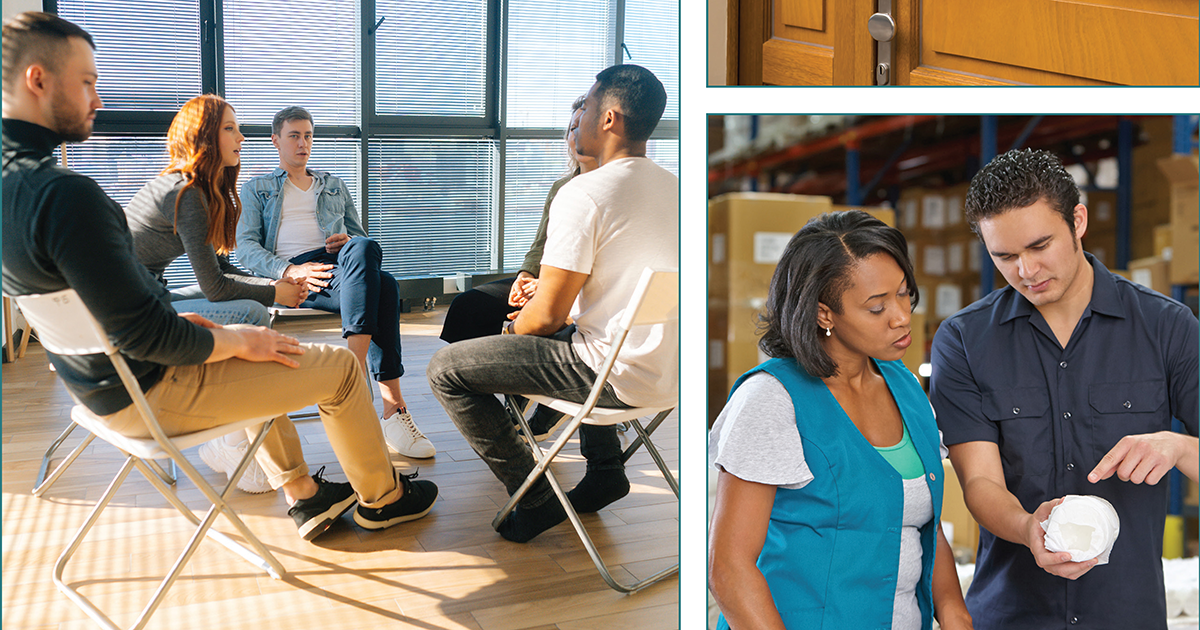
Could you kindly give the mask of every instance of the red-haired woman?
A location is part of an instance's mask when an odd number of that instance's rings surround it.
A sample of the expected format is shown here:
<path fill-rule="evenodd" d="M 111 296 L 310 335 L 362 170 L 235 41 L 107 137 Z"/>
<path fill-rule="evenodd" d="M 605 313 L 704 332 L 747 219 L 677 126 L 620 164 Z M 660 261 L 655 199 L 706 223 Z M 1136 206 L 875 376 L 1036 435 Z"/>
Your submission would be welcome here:
<path fill-rule="evenodd" d="M 177 257 L 186 254 L 199 284 L 171 289 L 176 312 L 195 312 L 221 325 L 234 324 L 267 325 L 267 307 L 275 302 L 294 307 L 305 299 L 306 289 L 287 280 L 268 280 L 247 274 L 230 263 L 227 255 L 236 248 L 235 233 L 242 206 L 237 191 L 241 146 L 244 136 L 239 131 L 234 108 L 218 95 L 202 95 L 189 100 L 176 115 L 168 131 L 169 166 L 135 195 L 125 210 L 138 259 L 165 285 L 164 271 Z M 241 456 L 236 452 L 241 444 L 230 444 L 217 440 L 201 448 L 202 459 L 215 470 L 226 472 Z M 238 485 L 247 492 L 265 492 L 271 490 L 261 469 L 254 465 Z"/>

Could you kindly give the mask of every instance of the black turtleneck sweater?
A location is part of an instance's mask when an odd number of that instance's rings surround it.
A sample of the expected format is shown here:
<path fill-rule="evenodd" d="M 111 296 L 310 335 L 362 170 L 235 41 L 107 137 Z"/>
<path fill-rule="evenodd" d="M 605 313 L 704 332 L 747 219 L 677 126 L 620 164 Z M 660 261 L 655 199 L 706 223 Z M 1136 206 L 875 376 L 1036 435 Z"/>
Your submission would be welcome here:
<path fill-rule="evenodd" d="M 36 124 L 5 118 L 3 122 L 3 291 L 10 295 L 42 294 L 72 287 L 127 359 L 144 390 L 158 382 L 165 366 L 202 364 L 214 349 L 212 333 L 177 316 L 166 290 L 137 260 L 123 211 L 92 179 L 56 165 L 52 152 L 62 139 L 52 131 Z M 102 354 L 73 357 L 50 355 L 50 360 L 70 391 L 93 412 L 106 416 L 132 404 L 109 360 Z"/>

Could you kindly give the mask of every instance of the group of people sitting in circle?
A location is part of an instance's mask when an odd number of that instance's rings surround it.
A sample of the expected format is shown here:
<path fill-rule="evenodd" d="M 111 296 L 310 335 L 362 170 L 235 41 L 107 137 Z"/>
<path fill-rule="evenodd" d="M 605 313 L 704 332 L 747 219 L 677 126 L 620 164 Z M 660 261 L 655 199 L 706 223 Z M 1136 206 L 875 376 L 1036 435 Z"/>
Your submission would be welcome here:
<path fill-rule="evenodd" d="M 272 119 L 272 137 L 280 166 L 238 185 L 243 140 L 234 106 L 217 95 L 196 96 L 181 107 L 167 133 L 168 166 L 122 209 L 96 182 L 57 164 L 52 150 L 63 142 L 84 142 L 91 134 L 99 101 L 94 41 L 83 28 L 53 15 L 27 11 L 4 24 L 4 292 L 18 296 L 73 288 L 128 360 L 165 431 L 177 435 L 257 416 L 277 418 L 239 487 L 248 493 L 282 490 L 301 537 L 312 541 L 354 507 L 354 522 L 367 529 L 384 528 L 428 515 L 439 493 L 435 483 L 397 472 L 387 449 L 417 460 L 434 457 L 437 449 L 415 424 L 401 390 L 402 364 L 398 282 L 383 268 L 383 249 L 367 235 L 343 180 L 307 166 L 313 149 L 314 120 L 303 107 L 284 107 Z M 566 134 L 568 172 L 551 187 L 533 246 L 517 276 L 466 292 L 448 310 L 442 338 L 453 343 L 432 356 L 426 372 L 434 393 L 460 432 L 512 494 L 533 468 L 535 461 L 495 394 L 539 394 L 583 402 L 612 340 L 611 330 L 645 267 L 672 268 L 678 265 L 678 178 L 646 158 L 646 145 L 665 108 L 666 91 L 649 70 L 625 63 L 605 69 L 574 106 Z M 651 406 L 675 400 L 677 388 L 677 327 L 668 323 L 631 334 L 600 401 L 601 406 Z M 146 426 L 102 354 L 73 359 L 49 355 L 72 396 L 123 434 L 147 436 Z M 630 492 L 615 428 L 584 426 L 580 437 L 588 472 L 568 496 L 579 512 L 595 512 Z M 272 305 L 315 308 L 340 314 L 345 347 L 302 343 L 267 327 Z M 524 543 L 566 518 L 544 477 L 497 528 L 502 537 Z M 316 405 L 347 484 L 309 473 L 289 412 Z M 232 474 L 249 445 L 249 430 L 203 444 L 198 455 L 213 470 Z M 197 284 L 168 289 L 163 272 L 186 254 Z M 532 422 L 540 438 L 562 420 L 556 412 L 539 409 Z M 382 419 L 374 415 L 374 392 L 365 375 L 374 380 L 383 404 Z"/>

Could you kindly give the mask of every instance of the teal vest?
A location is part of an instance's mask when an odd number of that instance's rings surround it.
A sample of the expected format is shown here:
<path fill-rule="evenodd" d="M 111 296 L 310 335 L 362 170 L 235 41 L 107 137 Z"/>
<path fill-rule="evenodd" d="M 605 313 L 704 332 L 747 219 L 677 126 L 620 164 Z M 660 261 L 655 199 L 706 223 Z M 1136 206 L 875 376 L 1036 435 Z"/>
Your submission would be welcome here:
<path fill-rule="evenodd" d="M 747 372 L 735 383 L 734 390 L 750 375 L 763 370 L 778 379 L 791 395 L 806 462 L 815 478 L 802 489 L 777 488 L 764 545 L 757 564 L 767 581 L 777 609 L 789 630 L 859 630 L 890 629 L 898 569 L 903 505 L 903 482 L 900 474 L 863 438 L 822 381 L 810 376 L 792 359 L 772 359 Z M 943 490 L 942 469 L 937 428 L 928 400 L 916 379 L 901 362 L 876 362 L 897 405 L 924 466 L 934 508 L 934 519 L 921 528 L 922 577 L 916 591 L 925 630 L 932 627 L 931 584 Z M 722 616 L 717 629 L 729 628 Z"/>

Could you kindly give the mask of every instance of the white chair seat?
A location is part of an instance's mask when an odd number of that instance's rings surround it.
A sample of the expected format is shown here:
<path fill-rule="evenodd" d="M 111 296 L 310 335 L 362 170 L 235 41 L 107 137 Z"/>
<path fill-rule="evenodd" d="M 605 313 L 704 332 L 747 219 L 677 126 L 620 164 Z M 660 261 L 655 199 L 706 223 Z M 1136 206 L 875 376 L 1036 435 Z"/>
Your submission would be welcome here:
<path fill-rule="evenodd" d="M 137 469 L 176 510 L 196 527 L 195 533 L 130 628 L 136 630 L 144 627 L 203 540 L 210 539 L 223 545 L 275 579 L 282 579 L 286 570 L 227 504 L 226 498 L 263 442 L 273 422 L 273 418 L 254 418 L 235 421 L 206 430 L 171 436 L 164 432 L 128 364 L 74 290 L 66 289 L 55 293 L 14 297 L 27 318 L 42 333 L 40 339 L 47 351 L 63 356 L 106 354 L 151 436 L 144 438 L 126 436 L 111 429 L 102 418 L 81 405 L 72 408 L 72 420 L 92 435 L 34 492 L 43 491 L 95 436 L 110 443 L 128 456 L 79 530 L 55 563 L 52 579 L 57 588 L 103 629 L 117 630 L 118 626 L 100 609 L 63 578 L 66 566 L 132 470 Z M 218 493 L 182 454 L 182 450 L 252 426 L 259 426 L 258 432 L 222 491 Z M 174 484 L 174 476 L 164 473 L 154 460 L 167 459 L 191 480 L 211 504 L 203 519 L 199 518 L 168 484 Z M 248 544 L 249 548 L 210 527 L 223 514 Z M 57 440 L 56 445 L 69 433 L 69 429 Z"/>
<path fill-rule="evenodd" d="M 606 426 L 624 423 L 633 419 L 656 415 L 657 413 L 673 408 L 669 406 L 656 408 L 616 408 L 594 407 L 582 422 L 589 425 Z M 526 398 L 536 403 L 549 407 L 573 417 L 579 414 L 583 410 L 584 404 L 538 395 L 527 395 Z"/>
<path fill-rule="evenodd" d="M 114 431 L 105 424 L 102 419 L 82 405 L 77 405 L 72 409 L 71 416 L 76 423 L 110 444 L 127 453 L 143 459 L 170 459 L 171 455 L 153 437 L 139 438 L 126 436 Z M 192 433 L 170 436 L 170 441 L 181 451 L 204 443 L 241 429 L 260 425 L 271 418 L 252 418 Z"/>

